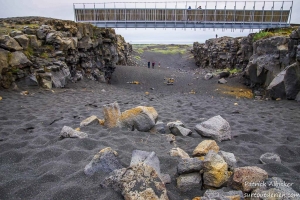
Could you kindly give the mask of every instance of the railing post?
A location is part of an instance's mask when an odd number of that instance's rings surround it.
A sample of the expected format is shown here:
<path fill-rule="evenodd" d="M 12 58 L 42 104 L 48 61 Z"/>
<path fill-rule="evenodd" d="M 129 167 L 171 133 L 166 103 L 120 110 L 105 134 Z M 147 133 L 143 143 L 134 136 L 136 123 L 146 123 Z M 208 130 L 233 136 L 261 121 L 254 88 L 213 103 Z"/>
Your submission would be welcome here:
<path fill-rule="evenodd" d="M 243 22 L 243 27 L 244 29 L 245 19 L 245 13 L 246 1 L 245 2 L 244 9 Z"/>
<path fill-rule="evenodd" d="M 265 2 L 265 0 L 262 8 L 263 10 L 262 18 L 262 22 L 264 22 L 264 12 Z"/>
<path fill-rule="evenodd" d="M 290 9 L 289 22 L 289 26 L 290 24 L 292 13 L 293 1 L 292 1 Z"/>
<path fill-rule="evenodd" d="M 207 17 L 206 19 L 207 15 L 207 2 L 206 0 L 205 11 L 205 18 L 204 29 L 205 31 L 206 25 Z"/>
<path fill-rule="evenodd" d="M 117 21 L 116 10 L 116 6 L 114 2 L 114 17 L 115 23 L 115 27 L 117 27 Z"/>
<path fill-rule="evenodd" d="M 216 13 L 217 1 L 216 1 L 214 15 L 214 27 L 212 28 L 215 28 L 216 18 Z"/>
<path fill-rule="evenodd" d="M 145 11 L 144 9 L 145 17 L 145 30 L 147 26 L 146 19 L 147 21 L 146 8 L 146 1 L 145 4 Z"/>
<path fill-rule="evenodd" d="M 83 4 L 84 10 L 83 20 L 84 22 L 86 17 L 85 16 L 86 11 L 85 13 L 85 4 Z"/>
<path fill-rule="evenodd" d="M 227 20 L 226 10 L 227 2 L 225 1 L 224 14 L 224 18 L 223 29 L 225 27 L 225 23 Z"/>
<path fill-rule="evenodd" d="M 125 28 L 127 28 L 127 16 L 126 3 L 124 3 L 125 7 Z"/>
<path fill-rule="evenodd" d="M 255 3 L 257 2 L 254 2 L 254 4 L 252 14 L 252 18 L 251 16 L 252 20 L 252 24 L 251 25 L 253 31 L 254 16 L 255 12 Z M 250 28 L 250 30 L 251 30 L 251 29 Z"/>
<path fill-rule="evenodd" d="M 272 26 L 273 21 L 274 7 L 274 2 L 273 0 L 273 5 L 271 9 L 272 9 L 271 23 L 271 28 Z"/>
<path fill-rule="evenodd" d="M 167 2 L 165 2 L 165 28 L 166 30 L 166 26 L 167 14 Z"/>
<path fill-rule="evenodd" d="M 77 22 L 76 14 L 75 10 L 76 12 L 75 7 L 75 3 L 73 3 L 73 7 L 74 15 L 74 21 Z"/>
<path fill-rule="evenodd" d="M 94 5 L 94 23 L 96 20 L 96 15 L 95 2 Z"/>
<path fill-rule="evenodd" d="M 154 14 L 155 28 L 156 30 L 156 18 L 157 20 L 156 13 L 157 15 L 156 8 L 156 1 L 155 3 L 155 7 Z"/>
<path fill-rule="evenodd" d="M 175 29 L 176 31 L 177 22 L 176 24 L 177 18 L 177 11 L 176 13 L 177 9 L 177 3 L 176 1 L 175 12 Z"/>
<path fill-rule="evenodd" d="M 281 10 L 280 23 L 280 28 L 282 25 L 282 15 L 284 3 L 284 2 L 283 0 Z"/>
<path fill-rule="evenodd" d="M 235 0 L 234 13 L 234 24 L 235 26 L 236 16 L 236 2 Z"/>

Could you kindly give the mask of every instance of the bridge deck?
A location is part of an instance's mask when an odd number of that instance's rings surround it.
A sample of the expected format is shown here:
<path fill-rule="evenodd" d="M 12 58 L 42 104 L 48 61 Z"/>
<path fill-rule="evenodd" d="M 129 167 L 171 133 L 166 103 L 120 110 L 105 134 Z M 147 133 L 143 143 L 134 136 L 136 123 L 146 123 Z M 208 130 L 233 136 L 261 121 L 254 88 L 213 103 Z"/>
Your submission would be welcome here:
<path fill-rule="evenodd" d="M 78 22 L 85 22 L 92 23 L 100 27 L 131 28 L 190 28 L 231 28 L 260 28 L 283 27 L 289 26 L 289 22 L 292 6 L 290 9 L 284 10 L 283 8 L 275 10 L 273 6 L 272 9 L 253 10 L 245 9 L 226 9 L 226 5 L 224 9 L 174 9 L 166 8 L 94 8 L 75 8 L 74 5 L 75 20 Z"/>

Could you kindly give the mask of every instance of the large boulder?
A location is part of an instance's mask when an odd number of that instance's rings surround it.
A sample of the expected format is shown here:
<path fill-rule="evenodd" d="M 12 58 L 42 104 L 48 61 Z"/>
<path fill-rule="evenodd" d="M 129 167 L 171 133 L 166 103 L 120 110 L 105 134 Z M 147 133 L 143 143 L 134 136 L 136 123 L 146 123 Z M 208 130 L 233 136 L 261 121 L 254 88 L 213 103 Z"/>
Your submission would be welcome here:
<path fill-rule="evenodd" d="M 11 67 L 22 68 L 27 67 L 32 65 L 32 62 L 25 56 L 23 52 L 19 51 L 16 51 L 11 53 L 11 60 L 10 58 L 9 63 Z"/>
<path fill-rule="evenodd" d="M 93 158 L 88 165 L 85 166 L 84 171 L 85 174 L 90 176 L 99 171 L 103 171 L 104 172 L 109 173 L 115 170 L 123 168 L 123 167 L 117 158 L 117 152 L 113 150 L 109 147 L 108 147 L 99 151 Z"/>
<path fill-rule="evenodd" d="M 38 40 L 36 35 L 27 35 L 27 36 L 29 39 L 29 43 L 30 47 L 36 50 L 37 50 L 41 47 L 42 43 L 42 42 Z"/>
<path fill-rule="evenodd" d="M 281 72 L 275 77 L 267 88 L 267 90 L 269 94 L 272 99 L 276 99 L 279 98 L 284 99 L 286 96 L 284 81 L 285 73 L 286 75 L 286 70 L 284 70 Z"/>
<path fill-rule="evenodd" d="M 53 69 L 51 73 L 52 74 L 51 79 L 54 87 L 59 88 L 65 87 L 68 81 L 71 77 L 70 71 L 68 66 L 67 66 L 65 62 L 61 62 L 55 62 L 53 68 L 51 69 Z M 58 70 L 55 70 L 56 69 Z"/>
<path fill-rule="evenodd" d="M 230 177 L 230 173 L 228 171 L 228 166 L 224 159 L 214 151 L 210 150 L 208 153 L 205 157 L 203 164 L 204 171 L 203 178 L 203 184 L 207 186 L 212 187 L 218 188 L 220 187 L 227 182 L 229 177 Z"/>
<path fill-rule="evenodd" d="M 234 169 L 234 173 L 230 180 L 229 185 L 230 186 L 234 189 L 243 191 L 244 192 L 250 192 L 255 189 L 262 185 L 262 182 L 266 180 L 268 177 L 268 173 L 264 170 L 258 167 L 254 166 L 249 166 L 245 167 L 242 167 Z"/>
<path fill-rule="evenodd" d="M 216 140 L 222 142 L 220 141 L 227 140 L 231 140 L 231 128 L 228 122 L 223 118 L 219 115 L 208 119 L 208 120 L 196 125 L 195 127 L 195 131 L 201 135 L 207 137 L 211 137 Z"/>
<path fill-rule="evenodd" d="M 21 45 L 23 49 L 27 49 L 27 48 L 29 44 L 29 38 L 25 35 L 18 35 L 13 38 Z"/>
<path fill-rule="evenodd" d="M 150 152 L 138 150 L 134 150 L 132 153 L 132 157 L 131 159 L 130 166 L 132 166 L 136 165 L 141 162 L 143 162 L 147 165 L 150 166 L 155 169 L 156 173 L 160 176 L 160 163 L 158 158 L 155 153 L 156 152 Z"/>
<path fill-rule="evenodd" d="M 286 68 L 286 72 L 284 77 L 284 81 L 286 96 L 287 99 L 294 100 L 299 92 L 300 90 L 300 67 L 298 63 L 294 63 Z"/>
<path fill-rule="evenodd" d="M 139 106 L 128 110 L 127 110 L 121 113 L 121 115 L 119 119 L 119 126 L 123 127 L 127 127 L 131 129 L 132 130 L 136 129 L 139 131 L 145 131 L 145 132 L 149 131 L 154 127 L 157 120 L 158 114 L 156 110 L 152 107 Z"/>
<path fill-rule="evenodd" d="M 125 168 L 113 171 L 101 184 L 104 187 L 112 187 L 116 191 L 121 192 L 124 197 L 124 199 L 129 200 L 149 200 L 147 199 L 156 200 L 168 200 L 167 192 L 166 188 L 164 184 L 157 173 L 154 168 L 142 162 L 141 163 Z"/>
<path fill-rule="evenodd" d="M 0 35 L 0 47 L 6 50 L 11 51 L 18 51 L 23 49 L 16 40 L 8 35 Z"/>

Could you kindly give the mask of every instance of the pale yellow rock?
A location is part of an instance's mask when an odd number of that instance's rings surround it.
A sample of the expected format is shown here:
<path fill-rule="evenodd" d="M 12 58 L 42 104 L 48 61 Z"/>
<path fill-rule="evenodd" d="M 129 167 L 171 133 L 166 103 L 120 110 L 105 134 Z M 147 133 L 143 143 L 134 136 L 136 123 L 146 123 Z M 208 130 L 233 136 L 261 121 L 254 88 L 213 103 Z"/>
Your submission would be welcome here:
<path fill-rule="evenodd" d="M 198 144 L 198 145 L 194 150 L 193 152 L 193 156 L 197 157 L 204 156 L 208 153 L 208 151 L 212 150 L 216 152 L 217 154 L 219 150 L 219 147 L 215 141 L 213 140 L 205 140 Z"/>
<path fill-rule="evenodd" d="M 74 129 L 77 131 L 80 131 L 80 128 L 79 127 Z"/>
<path fill-rule="evenodd" d="M 120 109 L 118 104 L 119 103 L 115 102 L 114 103 L 103 106 L 104 122 L 104 126 L 111 128 L 116 127 L 117 124 L 121 115 Z"/>
<path fill-rule="evenodd" d="M 203 180 L 204 185 L 217 188 L 222 186 L 228 180 L 230 173 L 228 173 L 228 166 L 224 159 L 219 155 L 213 151 L 210 151 L 205 158 L 205 160 L 203 162 L 204 169 Z"/>
<path fill-rule="evenodd" d="M 0 100 L 1 102 L 2 98 L 0 95 Z"/>
<path fill-rule="evenodd" d="M 172 148 L 169 153 L 170 153 L 171 156 L 175 157 L 179 157 L 183 159 L 186 158 L 190 158 L 188 154 L 183 150 L 182 149 L 177 147 L 178 148 Z"/>
<path fill-rule="evenodd" d="M 145 92 L 145 95 L 149 95 L 149 92 Z"/>

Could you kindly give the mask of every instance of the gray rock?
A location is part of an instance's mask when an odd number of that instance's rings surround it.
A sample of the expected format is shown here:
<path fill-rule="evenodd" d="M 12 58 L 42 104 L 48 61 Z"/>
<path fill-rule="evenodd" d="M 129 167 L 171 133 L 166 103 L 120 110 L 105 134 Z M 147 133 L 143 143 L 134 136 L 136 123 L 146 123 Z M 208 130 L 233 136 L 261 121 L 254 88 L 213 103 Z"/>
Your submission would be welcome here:
<path fill-rule="evenodd" d="M 89 117 L 84 120 L 80 123 L 80 127 L 85 126 L 87 126 L 93 124 L 99 124 L 99 120 L 98 120 L 97 116 L 93 115 Z"/>
<path fill-rule="evenodd" d="M 29 44 L 29 38 L 25 35 L 18 35 L 13 38 L 21 45 L 23 49 L 27 49 L 27 48 Z"/>
<path fill-rule="evenodd" d="M 267 88 L 267 90 L 269 93 L 271 98 L 274 99 L 280 98 L 283 99 L 286 97 L 285 87 L 284 82 L 284 78 L 286 74 L 286 70 L 284 70 L 281 72 L 275 77 Z"/>
<path fill-rule="evenodd" d="M 174 135 L 172 134 L 166 134 L 165 136 L 167 140 L 167 141 L 171 143 L 176 142 L 176 139 Z"/>
<path fill-rule="evenodd" d="M 201 173 L 200 172 L 203 168 L 203 162 L 197 158 L 185 158 L 180 161 L 177 167 L 177 172 L 179 175 L 184 174 L 195 172 Z"/>
<path fill-rule="evenodd" d="M 260 160 L 263 164 L 276 163 L 281 163 L 281 159 L 280 159 L 279 155 L 278 155 L 274 153 L 266 153 L 260 156 Z"/>
<path fill-rule="evenodd" d="M 58 71 L 52 71 L 51 74 L 52 74 L 51 77 L 52 82 L 54 86 L 54 87 L 59 88 L 65 87 L 67 83 L 71 76 L 69 68 L 65 65 L 65 67 L 57 67 Z"/>
<path fill-rule="evenodd" d="M 202 180 L 201 182 L 201 177 L 199 172 L 195 172 L 193 173 L 186 174 L 180 175 L 177 179 L 177 186 L 179 190 L 183 192 L 187 192 L 191 190 L 196 188 L 196 189 L 200 190 L 201 188 Z"/>
<path fill-rule="evenodd" d="M 192 131 L 189 129 L 185 128 L 181 126 L 176 126 L 171 128 L 170 129 L 171 133 L 175 135 L 176 136 L 182 135 L 183 136 L 187 136 L 192 134 Z"/>
<path fill-rule="evenodd" d="M 10 58 L 9 63 L 12 67 L 23 68 L 29 66 L 33 65 L 32 64 L 32 62 L 25 56 L 23 52 L 19 51 L 16 51 L 11 53 L 11 60 Z"/>
<path fill-rule="evenodd" d="M 155 124 L 155 125 L 153 129 L 153 131 L 161 134 L 166 134 L 166 126 L 163 122 L 159 121 Z"/>
<path fill-rule="evenodd" d="M 0 47 L 6 50 L 11 51 L 18 51 L 23 49 L 16 40 L 11 37 L 7 35 L 0 35 Z"/>
<path fill-rule="evenodd" d="M 227 82 L 228 81 L 223 78 L 222 78 L 218 80 L 218 83 L 221 84 L 226 84 Z"/>
<path fill-rule="evenodd" d="M 207 137 L 211 137 L 216 140 L 220 142 L 224 140 L 231 140 L 231 128 L 228 122 L 219 115 L 208 119 L 208 120 L 196 125 L 195 127 L 195 131 L 201 135 Z"/>
<path fill-rule="evenodd" d="M 17 31 L 13 31 L 9 34 L 11 38 L 12 36 L 13 38 L 17 36 L 23 35 L 25 34 L 21 31 L 15 30 Z"/>
<path fill-rule="evenodd" d="M 89 136 L 86 133 L 78 131 L 75 130 L 70 127 L 66 126 L 64 126 L 61 131 L 60 136 L 62 138 L 85 138 Z"/>
<path fill-rule="evenodd" d="M 119 127 L 127 127 L 131 129 L 132 130 L 136 129 L 139 131 L 149 132 L 155 125 L 156 121 L 157 121 L 158 115 L 157 111 L 152 107 L 139 106 L 125 111 L 121 113 L 118 124 Z"/>
<path fill-rule="evenodd" d="M 27 36 L 29 39 L 29 44 L 32 48 L 37 50 L 38 49 L 41 47 L 42 43 L 42 42 L 38 40 L 36 35 L 27 35 Z"/>
<path fill-rule="evenodd" d="M 205 78 L 204 76 L 205 80 L 209 80 L 209 79 L 213 78 L 213 74 L 211 73 L 207 73 L 206 75 L 205 73 Z"/>
<path fill-rule="evenodd" d="M 300 92 L 298 92 L 298 93 L 295 100 L 298 102 L 300 102 Z"/>
<path fill-rule="evenodd" d="M 85 174 L 90 176 L 99 171 L 101 171 L 109 173 L 113 171 L 118 169 L 122 169 L 123 167 L 117 158 L 117 152 L 112 150 L 110 147 L 107 147 L 98 152 L 93 158 L 88 165 L 85 166 L 84 171 Z"/>
<path fill-rule="evenodd" d="M 286 72 L 284 78 L 284 82 L 285 88 L 286 98 L 290 100 L 295 100 L 298 93 L 299 93 L 300 89 L 300 67 L 298 63 L 294 63 L 286 68 Z"/>
<path fill-rule="evenodd" d="M 160 163 L 158 158 L 155 153 L 156 152 L 150 152 L 138 150 L 134 150 L 132 153 L 132 157 L 131 159 L 130 166 L 132 166 L 136 165 L 141 162 L 143 162 L 147 165 L 151 166 L 157 173 L 160 177 Z"/>
<path fill-rule="evenodd" d="M 157 174 L 155 169 L 149 166 L 142 162 L 136 165 L 121 169 L 115 170 L 101 183 L 102 187 L 109 187 L 113 188 L 116 192 L 121 192 L 125 199 L 134 199 L 145 200 L 149 199 L 158 200 L 168 200 L 167 191 L 164 184 Z"/>
<path fill-rule="evenodd" d="M 168 122 L 167 125 L 169 128 L 169 129 L 177 126 L 185 127 L 185 125 L 183 124 L 184 123 L 178 120 L 173 122 Z"/>
<path fill-rule="evenodd" d="M 52 30 L 52 27 L 47 25 L 41 25 L 37 31 L 37 35 L 38 39 L 42 40 L 46 39 L 47 34 Z"/>
<path fill-rule="evenodd" d="M 217 199 L 220 200 L 225 200 L 238 199 L 243 200 L 244 198 L 243 192 L 241 191 L 237 191 L 233 190 L 225 191 L 225 190 L 223 187 L 222 189 L 212 190 L 210 189 L 206 190 L 203 196 L 205 198 L 207 198 L 207 200 Z M 202 200 L 202 198 L 200 199 Z"/>
<path fill-rule="evenodd" d="M 222 157 L 228 165 L 228 167 L 232 172 L 237 166 L 237 161 L 233 153 L 223 151 L 219 151 L 218 154 L 222 156 Z"/>

